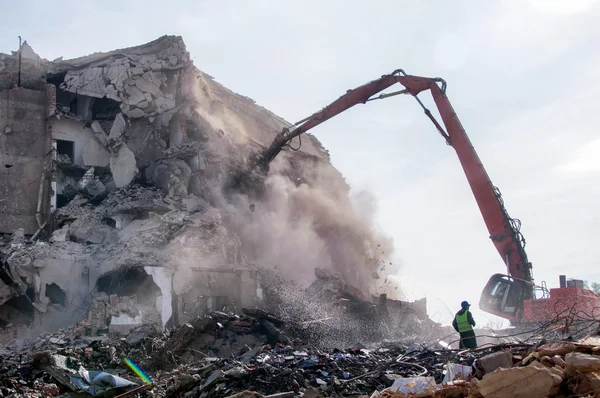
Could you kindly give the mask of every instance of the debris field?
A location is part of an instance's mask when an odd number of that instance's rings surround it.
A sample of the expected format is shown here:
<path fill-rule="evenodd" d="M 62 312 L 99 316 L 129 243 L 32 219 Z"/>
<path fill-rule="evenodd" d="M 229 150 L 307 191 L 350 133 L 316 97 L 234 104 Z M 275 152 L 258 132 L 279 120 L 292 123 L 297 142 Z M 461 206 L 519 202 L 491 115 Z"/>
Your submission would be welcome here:
<path fill-rule="evenodd" d="M 358 209 L 346 180 L 330 162 L 329 153 L 314 136 L 306 135 L 299 147 L 287 148 L 276 158 L 252 195 L 228 190 L 230 180 L 289 123 L 226 87 L 195 67 L 181 37 L 165 36 L 144 45 L 67 60 L 41 58 L 26 42 L 13 54 L 0 54 L 0 149 L 5 165 L 0 170 L 0 397 L 7 397 L 321 397 L 537 397 L 600 396 L 600 345 L 552 339 L 544 327 L 528 338 L 492 336 L 492 342 L 470 351 L 449 349 L 456 332 L 429 319 L 425 299 L 409 302 L 379 293 L 396 291 L 387 277 L 398 271 L 390 259 L 394 245 L 374 228 L 369 209 Z M 598 324 L 591 322 L 576 335 L 589 335 Z"/>
<path fill-rule="evenodd" d="M 585 396 L 600 392 L 600 346 L 565 341 L 529 343 L 503 343 L 465 351 L 443 349 L 433 344 L 404 343 L 400 340 L 386 340 L 366 345 L 358 343 L 342 348 L 332 348 L 300 337 L 307 334 L 300 324 L 288 324 L 271 313 L 255 309 L 245 309 L 239 314 L 214 311 L 184 323 L 169 332 L 149 324 L 138 327 L 123 337 L 107 335 L 88 335 L 91 326 L 85 321 L 67 329 L 33 339 L 13 341 L 0 352 L 0 393 L 5 397 L 96 396 L 213 397 L 271 396 L 276 397 L 376 396 L 387 397 L 551 397 Z M 138 365 L 150 378 L 147 383 L 125 364 L 124 357 Z"/>

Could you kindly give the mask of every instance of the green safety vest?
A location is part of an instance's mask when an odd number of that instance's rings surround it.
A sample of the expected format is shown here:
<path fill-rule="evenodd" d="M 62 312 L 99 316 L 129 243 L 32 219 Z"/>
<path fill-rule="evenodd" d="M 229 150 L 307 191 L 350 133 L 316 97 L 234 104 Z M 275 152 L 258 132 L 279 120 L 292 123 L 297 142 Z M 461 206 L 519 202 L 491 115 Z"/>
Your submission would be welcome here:
<path fill-rule="evenodd" d="M 472 327 L 468 321 L 468 311 L 465 311 L 462 315 L 457 314 L 455 318 L 456 320 L 459 333 L 461 333 L 473 330 Z"/>

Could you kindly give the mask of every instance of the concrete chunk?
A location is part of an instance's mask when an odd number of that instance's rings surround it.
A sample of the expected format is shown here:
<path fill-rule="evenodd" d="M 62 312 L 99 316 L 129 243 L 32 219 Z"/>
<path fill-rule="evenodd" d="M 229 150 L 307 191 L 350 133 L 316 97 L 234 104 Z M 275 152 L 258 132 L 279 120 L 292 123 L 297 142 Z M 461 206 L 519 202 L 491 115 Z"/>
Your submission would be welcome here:
<path fill-rule="evenodd" d="M 100 67 L 90 67 L 80 70 L 68 70 L 64 81 L 60 87 L 65 90 L 76 94 L 99 98 L 103 98 L 105 95 L 104 72 L 104 68 Z"/>
<path fill-rule="evenodd" d="M 126 112 L 126 115 L 131 118 L 140 118 L 144 116 L 145 116 L 145 112 L 137 107 Z"/>
<path fill-rule="evenodd" d="M 106 97 L 113 100 L 120 102 L 121 100 L 120 96 L 119 95 L 119 90 L 116 89 L 114 85 L 111 84 L 107 86 L 105 90 L 106 92 Z"/>
<path fill-rule="evenodd" d="M 542 345 L 538 350 L 539 357 L 546 356 L 552 357 L 556 355 L 564 356 L 568 353 L 575 351 L 576 347 L 576 344 L 569 342 L 560 342 L 556 343 L 550 343 Z"/>
<path fill-rule="evenodd" d="M 566 371 L 567 375 L 572 375 L 578 373 L 589 372 L 593 372 L 600 371 L 600 356 L 591 355 L 577 352 L 571 352 L 566 355 L 565 360 L 567 366 Z"/>
<path fill-rule="evenodd" d="M 118 64 L 114 64 L 107 68 L 106 72 L 106 76 L 116 88 L 119 91 L 123 91 L 124 81 L 128 78 L 127 69 L 124 65 Z"/>
<path fill-rule="evenodd" d="M 154 85 L 152 75 L 148 72 L 141 77 L 135 78 L 135 84 L 138 89 L 145 93 L 150 93 L 157 96 L 160 92 L 160 90 L 155 83 Z"/>
<path fill-rule="evenodd" d="M 97 139 L 98 143 L 104 147 L 107 147 L 107 136 L 102 127 L 98 121 L 93 121 L 91 124 L 91 128 L 95 138 Z"/>
<path fill-rule="evenodd" d="M 85 146 L 83 150 L 82 155 L 83 161 L 85 166 L 106 167 L 109 165 L 110 159 L 110 153 L 95 140 L 89 140 Z"/>
<path fill-rule="evenodd" d="M 70 225 L 69 230 L 70 239 L 76 242 L 88 244 L 112 244 L 118 242 L 118 234 L 115 230 L 106 225 L 100 224 L 91 224 L 85 221 L 76 220 L 75 222 Z"/>
<path fill-rule="evenodd" d="M 137 171 L 135 155 L 133 153 L 125 144 L 122 144 L 114 155 L 110 158 L 110 167 L 116 187 L 119 188 L 126 186 L 132 181 Z"/>
<path fill-rule="evenodd" d="M 92 166 L 84 175 L 78 183 L 78 190 L 85 195 L 90 197 L 94 197 L 101 194 L 105 193 L 105 186 L 98 178 L 94 176 L 94 169 Z"/>
<path fill-rule="evenodd" d="M 191 169 L 186 163 L 186 162 L 179 159 L 164 159 L 151 164 L 146 170 L 146 178 L 158 187 L 165 189 L 169 189 L 169 183 L 173 174 L 175 174 L 180 181 L 187 187 L 192 173 Z"/>
<path fill-rule="evenodd" d="M 64 242 L 68 240 L 69 238 L 69 225 L 65 225 L 60 229 L 56 229 L 58 230 L 53 231 L 51 238 L 50 236 L 50 241 L 53 242 Z"/>
<path fill-rule="evenodd" d="M 127 344 L 131 346 L 138 344 L 142 340 L 157 332 L 153 324 L 146 324 L 138 327 L 129 334 L 126 339 Z"/>
<path fill-rule="evenodd" d="M 479 359 L 479 362 L 486 374 L 494 371 L 499 368 L 511 368 L 513 364 L 512 359 L 512 354 L 507 351 L 501 351 L 499 352 L 493 353 L 485 356 Z"/>
<path fill-rule="evenodd" d="M 515 398 L 542 398 L 548 396 L 555 383 L 553 375 L 548 371 L 531 367 L 518 367 L 520 368 L 500 369 L 485 375 L 479 384 L 479 392 L 485 398 L 504 398 L 508 397 Z"/>
<path fill-rule="evenodd" d="M 130 105 L 136 105 L 146 100 L 145 93 L 137 88 L 138 87 L 129 86 L 126 90 L 128 94 L 127 99 L 127 103 Z"/>
<path fill-rule="evenodd" d="M 109 139 L 116 139 L 120 138 L 126 126 L 126 123 L 122 113 L 119 113 L 115 118 L 115 119 L 111 128 L 109 136 Z"/>

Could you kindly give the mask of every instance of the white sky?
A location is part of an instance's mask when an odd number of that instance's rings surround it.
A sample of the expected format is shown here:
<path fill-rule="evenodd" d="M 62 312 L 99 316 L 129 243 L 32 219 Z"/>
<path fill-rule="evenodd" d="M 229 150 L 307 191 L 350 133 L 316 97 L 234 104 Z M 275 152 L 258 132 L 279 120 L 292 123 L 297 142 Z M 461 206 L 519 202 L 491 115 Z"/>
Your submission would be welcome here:
<path fill-rule="evenodd" d="M 51 60 L 58 57 L 71 58 L 95 52 L 143 44 L 165 34 L 182 35 L 196 65 L 232 90 L 247 96 L 291 122 L 302 119 L 353 88 L 399 68 L 416 75 L 445 78 L 448 83 L 447 93 L 494 183 L 501 188 L 510 215 L 521 219 L 535 278 L 556 287 L 559 274 L 600 282 L 599 210 L 600 138 L 598 134 L 600 95 L 600 3 L 594 0 L 414 1 L 395 0 L 209 1 L 68 1 L 56 2 L 25 0 L 3 8 L 0 51 L 16 50 L 20 34 L 41 56 Z M 491 274 L 504 271 L 504 265 L 493 247 L 454 151 L 444 143 L 413 99 L 402 96 L 358 106 L 312 131 L 331 152 L 333 163 L 356 189 L 371 189 L 379 205 L 378 225 L 395 239 L 397 261 L 403 264 L 399 278 L 409 282 L 405 287 L 412 299 L 428 293 L 432 317 L 446 322 L 464 299 L 472 301 L 475 318 L 483 326 L 492 318 L 476 308 L 481 290 Z"/>

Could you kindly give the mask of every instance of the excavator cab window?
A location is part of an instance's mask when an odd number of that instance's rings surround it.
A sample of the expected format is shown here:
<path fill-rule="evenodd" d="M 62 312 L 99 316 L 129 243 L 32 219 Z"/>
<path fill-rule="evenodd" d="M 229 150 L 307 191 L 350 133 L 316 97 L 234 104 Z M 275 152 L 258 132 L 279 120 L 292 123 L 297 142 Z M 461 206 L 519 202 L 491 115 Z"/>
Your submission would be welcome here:
<path fill-rule="evenodd" d="M 517 306 L 523 296 L 524 284 L 518 280 L 514 280 L 505 275 L 500 274 L 496 274 L 491 277 L 483 291 L 480 299 L 479 306 L 482 310 L 494 313 L 500 313 L 514 316 L 518 308 Z"/>

